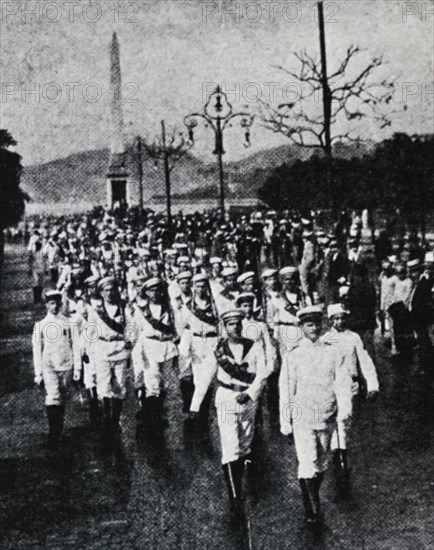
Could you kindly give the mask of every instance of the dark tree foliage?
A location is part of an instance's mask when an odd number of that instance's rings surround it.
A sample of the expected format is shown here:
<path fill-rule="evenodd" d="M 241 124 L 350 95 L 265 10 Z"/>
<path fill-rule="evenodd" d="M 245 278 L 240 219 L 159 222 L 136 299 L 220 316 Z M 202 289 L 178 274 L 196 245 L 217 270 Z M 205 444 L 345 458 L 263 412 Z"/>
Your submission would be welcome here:
<path fill-rule="evenodd" d="M 408 220 L 414 221 L 422 225 L 427 216 L 434 208 L 434 192 L 433 188 L 434 162 L 432 153 L 434 141 L 434 136 L 409 136 L 405 134 L 395 134 L 392 138 L 379 144 L 373 153 L 360 158 L 345 159 L 335 158 L 332 163 L 332 181 L 328 185 L 323 175 L 328 162 L 321 156 L 314 156 L 306 161 L 297 161 L 291 165 L 286 164 L 274 169 L 258 193 L 260 199 L 274 209 L 294 208 L 304 211 L 314 208 L 331 209 L 356 208 L 380 209 L 386 211 L 398 211 Z"/>
<path fill-rule="evenodd" d="M 1 129 L 0 132 L 0 230 L 10 227 L 17 224 L 23 216 L 25 207 L 25 201 L 29 198 L 19 187 L 22 170 L 21 159 L 20 155 L 7 149 L 7 148 L 16 145 L 15 141 L 7 130 Z"/>

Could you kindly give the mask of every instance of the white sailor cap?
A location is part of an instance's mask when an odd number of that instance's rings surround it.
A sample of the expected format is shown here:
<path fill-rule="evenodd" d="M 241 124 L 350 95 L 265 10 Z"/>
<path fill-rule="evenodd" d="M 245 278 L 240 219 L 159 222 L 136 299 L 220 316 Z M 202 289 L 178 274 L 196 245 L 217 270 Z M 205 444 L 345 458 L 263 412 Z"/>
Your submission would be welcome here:
<path fill-rule="evenodd" d="M 135 283 L 137 287 L 142 287 L 144 284 L 149 278 L 149 276 L 147 275 L 140 275 L 135 279 Z"/>
<path fill-rule="evenodd" d="M 49 290 L 45 292 L 45 299 L 47 302 L 51 300 L 55 300 L 59 302 L 63 301 L 62 300 L 62 294 L 60 291 L 56 290 Z"/>
<path fill-rule="evenodd" d="M 89 286 L 95 286 L 98 282 L 100 278 L 98 275 L 93 275 L 88 277 L 84 280 L 84 283 Z"/>
<path fill-rule="evenodd" d="M 236 275 L 238 272 L 237 268 L 233 267 L 225 267 L 221 273 L 222 277 L 226 277 L 234 275 Z"/>
<path fill-rule="evenodd" d="M 175 256 L 177 255 L 177 251 L 175 249 L 171 248 L 172 249 L 167 249 L 162 253 L 166 256 Z"/>
<path fill-rule="evenodd" d="M 321 320 L 323 315 L 323 311 L 321 307 L 316 305 L 308 306 L 301 309 L 297 312 L 297 316 L 301 323 L 306 322 L 317 320 L 315 321 Z"/>
<path fill-rule="evenodd" d="M 234 310 L 229 310 L 225 312 L 221 315 L 221 320 L 225 323 L 226 323 L 231 320 L 236 319 L 242 319 L 244 318 L 244 314 L 241 310 L 237 309 L 232 309 Z"/>
<path fill-rule="evenodd" d="M 291 275 L 297 273 L 298 273 L 298 268 L 294 266 L 287 266 L 282 268 L 281 268 L 279 272 L 279 276 Z"/>
<path fill-rule="evenodd" d="M 100 291 L 109 286 L 117 286 L 118 283 L 116 279 L 112 276 L 106 276 L 108 277 L 103 277 L 98 283 L 97 287 Z"/>
<path fill-rule="evenodd" d="M 193 283 L 201 282 L 204 281 L 208 281 L 208 276 L 205 274 L 207 273 L 198 273 L 193 276 Z"/>
<path fill-rule="evenodd" d="M 145 290 L 149 290 L 156 287 L 160 286 L 163 282 L 162 279 L 161 279 L 157 277 L 153 277 L 151 278 L 146 280 L 144 283 L 142 288 Z"/>
<path fill-rule="evenodd" d="M 237 282 L 240 283 L 242 283 L 250 279 L 252 279 L 255 277 L 255 273 L 252 271 L 248 271 L 244 273 L 243 273 L 237 278 Z"/>
<path fill-rule="evenodd" d="M 207 251 L 203 248 L 197 248 L 194 253 L 196 257 L 196 258 L 201 259 L 205 258 L 207 255 Z"/>
<path fill-rule="evenodd" d="M 178 281 L 186 279 L 192 279 L 193 275 L 191 271 L 187 270 L 183 270 L 185 271 L 182 271 L 176 275 L 176 280 Z"/>
<path fill-rule="evenodd" d="M 327 309 L 327 314 L 329 319 L 336 315 L 345 314 L 349 314 L 348 310 L 344 308 L 343 304 L 339 303 L 334 303 L 336 304 L 330 304 Z"/>
<path fill-rule="evenodd" d="M 219 257 L 211 257 L 209 261 L 209 262 L 211 265 L 216 264 L 220 264 L 222 263 L 222 259 Z"/>
<path fill-rule="evenodd" d="M 276 276 L 278 273 L 277 269 L 269 268 L 263 270 L 261 275 L 263 279 L 264 279 Z"/>
<path fill-rule="evenodd" d="M 311 230 L 303 230 L 302 237 L 304 238 L 308 238 L 312 236 L 313 236 L 313 231 Z"/>
<path fill-rule="evenodd" d="M 236 305 L 239 306 L 243 303 L 247 302 L 251 302 L 252 303 L 255 301 L 256 297 L 254 293 L 250 292 L 244 292 L 239 294 L 235 301 Z"/>
<path fill-rule="evenodd" d="M 407 266 L 409 270 L 414 270 L 419 268 L 421 264 L 419 259 L 412 259 L 407 262 Z"/>
<path fill-rule="evenodd" d="M 177 263 L 190 263 L 190 258 L 187 256 L 179 256 L 177 260 Z"/>

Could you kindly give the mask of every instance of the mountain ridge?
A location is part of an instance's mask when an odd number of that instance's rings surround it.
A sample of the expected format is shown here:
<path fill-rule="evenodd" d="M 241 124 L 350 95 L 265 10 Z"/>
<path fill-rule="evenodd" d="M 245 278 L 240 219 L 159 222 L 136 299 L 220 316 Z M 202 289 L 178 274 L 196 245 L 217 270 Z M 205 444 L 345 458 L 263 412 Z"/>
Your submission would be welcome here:
<path fill-rule="evenodd" d="M 43 203 L 73 203 L 84 199 L 93 204 L 104 204 L 106 200 L 106 173 L 110 156 L 109 149 L 95 149 L 71 154 L 66 157 L 31 166 L 24 167 L 20 186 L 31 198 L 32 202 Z M 229 194 L 247 197 L 256 197 L 257 190 L 265 180 L 271 169 L 284 164 L 291 164 L 298 160 L 307 160 L 319 149 L 302 148 L 295 145 L 285 144 L 273 148 L 261 150 L 241 160 L 225 163 L 225 180 Z M 216 163 L 207 163 L 188 152 L 174 167 L 171 173 L 172 189 L 173 196 L 192 198 L 206 195 L 213 196 L 218 189 L 219 179 Z M 143 166 L 143 186 L 144 202 L 165 197 L 165 183 L 162 163 L 157 163 L 144 155 Z M 139 195 L 138 176 L 137 166 L 129 149 L 126 153 L 126 166 L 130 176 L 130 185 L 132 202 L 137 204 Z M 337 156 L 363 156 L 375 146 L 371 143 L 359 145 L 343 145 L 335 149 Z"/>

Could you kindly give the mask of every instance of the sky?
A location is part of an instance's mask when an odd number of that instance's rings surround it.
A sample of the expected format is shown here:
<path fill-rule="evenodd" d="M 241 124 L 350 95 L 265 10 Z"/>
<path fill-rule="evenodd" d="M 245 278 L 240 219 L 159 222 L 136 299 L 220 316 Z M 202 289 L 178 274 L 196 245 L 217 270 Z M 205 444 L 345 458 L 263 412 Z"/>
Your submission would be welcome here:
<path fill-rule="evenodd" d="M 226 90 L 235 112 L 246 107 L 254 114 L 258 109 L 258 98 L 278 104 L 297 94 L 296 84 L 279 66 L 292 70 L 298 69 L 294 53 L 306 50 L 312 57 L 319 58 L 319 39 L 315 1 L 290 2 L 283 0 L 235 0 L 223 2 L 187 0 L 132 1 L 90 0 L 1 0 L 1 35 L 0 39 L 1 83 L 0 126 L 9 130 L 18 142 L 17 149 L 26 165 L 45 162 L 77 152 L 110 146 L 110 104 L 113 95 L 109 80 L 109 46 L 113 31 L 117 33 L 120 46 L 123 89 L 124 133 L 127 140 L 139 133 L 151 139 L 158 133 L 161 119 L 165 119 L 169 129 L 184 130 L 183 119 L 189 113 L 202 110 L 213 83 L 219 83 Z M 354 65 L 354 71 L 374 57 L 383 56 L 385 63 L 378 71 L 378 79 L 394 77 L 396 86 L 391 128 L 381 132 L 373 121 L 363 120 L 356 132 L 364 138 L 379 140 L 393 132 L 426 133 L 433 131 L 433 103 L 434 1 L 337 0 L 325 3 L 327 53 L 330 74 L 336 68 L 350 45 L 358 45 L 363 51 Z M 259 150 L 288 142 L 287 138 L 271 133 L 256 119 L 251 131 L 251 148 L 243 147 L 243 132 L 237 123 L 225 132 L 225 160 L 235 160 Z M 206 160 L 212 160 L 213 136 L 211 129 L 200 126 L 196 133 L 194 152 Z"/>

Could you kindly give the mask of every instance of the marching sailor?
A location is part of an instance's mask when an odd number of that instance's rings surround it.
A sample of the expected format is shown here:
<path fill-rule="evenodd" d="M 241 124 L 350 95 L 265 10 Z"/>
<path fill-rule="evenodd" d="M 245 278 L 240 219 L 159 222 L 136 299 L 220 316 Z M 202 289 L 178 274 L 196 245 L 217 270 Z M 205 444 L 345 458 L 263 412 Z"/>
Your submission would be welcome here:
<path fill-rule="evenodd" d="M 97 291 L 97 285 L 99 281 L 99 277 L 93 274 L 84 281 L 85 288 L 84 301 L 84 308 L 81 329 L 81 338 L 83 371 L 83 380 L 85 387 L 88 391 L 90 408 L 89 413 L 89 418 L 91 422 L 96 422 L 100 415 L 98 394 L 97 393 L 96 366 L 97 359 L 93 353 L 92 342 L 87 338 L 83 338 L 83 330 L 88 320 L 90 310 L 95 310 L 102 307 L 102 300 Z"/>
<path fill-rule="evenodd" d="M 87 338 L 91 343 L 91 352 L 90 357 L 95 365 L 98 397 L 103 403 L 104 426 L 106 430 L 117 429 L 119 425 L 123 402 L 126 396 L 126 379 L 128 363 L 130 355 L 131 343 L 127 333 L 127 324 L 130 320 L 130 315 L 121 300 L 118 283 L 114 277 L 105 277 L 99 281 L 97 288 L 102 298 L 102 304 L 88 309 L 88 316 L 86 328 L 83 332 L 83 338 Z"/>
<path fill-rule="evenodd" d="M 305 511 L 305 520 L 308 526 L 316 528 L 321 524 L 319 490 L 327 467 L 332 435 L 338 422 L 346 422 L 351 415 L 352 405 L 352 379 L 345 359 L 338 347 L 328 344 L 320 339 L 322 323 L 322 309 L 318 306 L 309 306 L 298 311 L 303 334 L 298 346 L 286 354 L 285 358 L 288 368 L 284 370 L 287 374 L 286 380 L 281 380 L 280 407 L 284 411 L 281 417 L 281 432 L 285 435 L 293 435 L 298 461 L 298 475 Z"/>
<path fill-rule="evenodd" d="M 239 310 L 233 310 L 223 313 L 222 318 L 227 335 L 219 341 L 215 353 L 218 365 L 217 377 L 218 381 L 218 388 L 216 394 L 216 400 L 217 416 L 221 442 L 223 471 L 227 484 L 232 510 L 240 513 L 242 502 L 242 482 L 246 463 L 251 457 L 251 446 L 254 435 L 255 419 L 259 398 L 268 374 L 265 361 L 264 349 L 260 341 L 255 342 L 242 337 L 242 320 L 244 316 L 243 312 Z"/>
<path fill-rule="evenodd" d="M 338 348 L 347 359 L 346 364 L 350 370 L 350 375 L 353 381 L 353 395 L 360 392 L 360 384 L 367 389 L 365 393 L 367 400 L 377 396 L 379 389 L 379 384 L 375 366 L 371 358 L 366 350 L 360 337 L 357 333 L 350 331 L 346 326 L 349 313 L 340 303 L 329 305 L 327 311 L 328 317 L 332 323 L 332 329 L 322 337 L 323 341 Z M 348 490 L 349 474 L 347 451 L 351 427 L 351 414 L 346 421 L 338 421 L 330 443 L 333 453 L 333 463 L 338 482 L 343 490 Z"/>
<path fill-rule="evenodd" d="M 300 336 L 300 332 L 298 328 L 299 324 L 297 313 L 301 307 L 305 305 L 299 285 L 298 268 L 289 266 L 282 268 L 279 272 L 279 277 L 282 289 L 279 297 L 274 297 L 275 311 L 273 319 L 274 336 L 278 344 L 281 358 L 283 357 L 287 349 L 291 349 L 294 343 L 298 341 Z"/>
<path fill-rule="evenodd" d="M 229 266 L 224 268 L 222 272 L 223 284 L 224 287 L 220 294 L 216 295 L 216 304 L 220 315 L 226 311 L 231 310 L 235 308 L 235 301 L 239 293 L 239 290 L 237 284 L 238 271 L 236 267 Z"/>
<path fill-rule="evenodd" d="M 194 392 L 191 399 L 190 410 L 193 421 L 201 411 L 203 421 L 207 420 L 210 401 L 210 388 L 217 371 L 217 366 L 214 354 L 218 339 L 218 318 L 216 308 L 213 300 L 207 275 L 203 273 L 198 273 L 193 278 L 193 297 L 189 307 L 188 320 L 181 337 L 180 348 L 180 366 L 190 364 L 194 386 Z"/>
<path fill-rule="evenodd" d="M 156 276 L 144 282 L 140 294 L 141 300 L 137 300 L 134 312 L 134 326 L 137 342 L 134 348 L 133 361 L 137 388 L 138 384 L 137 378 L 142 375 L 146 397 L 146 411 L 149 429 L 157 429 L 163 427 L 162 416 L 164 393 L 164 377 L 166 369 L 170 368 L 178 354 L 176 342 L 178 337 L 166 285 L 164 281 Z"/>
<path fill-rule="evenodd" d="M 47 446 L 52 449 L 57 447 L 63 430 L 65 403 L 68 391 L 70 387 L 72 374 L 75 381 L 80 380 L 81 368 L 80 341 L 77 324 L 61 314 L 62 293 L 58 291 L 50 291 L 45 294 L 47 314 L 43 320 L 35 324 L 32 341 L 35 382 L 37 386 L 41 387 L 43 382 L 46 395 L 45 402 L 49 428 L 49 432 Z"/>
<path fill-rule="evenodd" d="M 236 301 L 236 306 L 243 312 L 244 316 L 242 323 L 242 336 L 256 341 L 260 341 L 264 349 L 266 368 L 270 375 L 276 370 L 277 364 L 277 356 L 275 343 L 272 339 L 267 324 L 255 317 L 255 307 L 256 297 L 254 293 L 250 292 L 243 292 L 238 297 Z"/>

